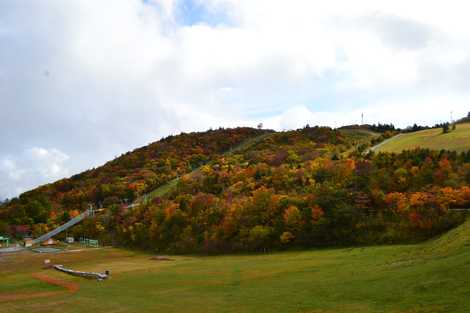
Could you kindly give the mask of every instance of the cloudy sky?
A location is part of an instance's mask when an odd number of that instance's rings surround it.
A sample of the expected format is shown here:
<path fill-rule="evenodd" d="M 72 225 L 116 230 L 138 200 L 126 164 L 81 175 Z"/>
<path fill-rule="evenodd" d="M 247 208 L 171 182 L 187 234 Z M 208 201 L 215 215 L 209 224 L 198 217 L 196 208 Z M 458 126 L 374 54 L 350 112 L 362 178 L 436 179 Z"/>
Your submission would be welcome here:
<path fill-rule="evenodd" d="M 467 1 L 396 1 L 234 0 L 66 0 L 2 0 L 0 8 L 0 198 L 12 197 L 35 186 L 58 179 L 101 164 L 128 150 L 147 144 L 169 134 L 221 126 L 255 125 L 260 122 L 273 129 L 287 129 L 316 124 L 338 126 L 359 122 L 362 111 L 367 122 L 392 122 L 401 127 L 416 123 L 429 124 L 450 119 L 450 111 L 460 117 L 470 110 L 469 82 L 470 76 L 470 21 Z"/>

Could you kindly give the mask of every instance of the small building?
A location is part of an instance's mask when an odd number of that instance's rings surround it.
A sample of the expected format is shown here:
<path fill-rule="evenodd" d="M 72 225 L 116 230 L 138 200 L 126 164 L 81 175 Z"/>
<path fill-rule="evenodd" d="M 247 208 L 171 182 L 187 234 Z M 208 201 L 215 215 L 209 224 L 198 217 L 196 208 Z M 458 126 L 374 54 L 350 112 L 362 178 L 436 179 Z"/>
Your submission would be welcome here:
<path fill-rule="evenodd" d="M 10 242 L 10 238 L 5 236 L 0 236 L 0 247 L 9 247 Z"/>
<path fill-rule="evenodd" d="M 50 238 L 40 244 L 43 246 L 54 245 L 56 244 L 56 241 L 52 238 Z"/>
<path fill-rule="evenodd" d="M 27 247 L 31 247 L 33 244 L 33 238 L 29 237 L 25 237 L 23 238 L 24 244 L 24 246 Z"/>
<path fill-rule="evenodd" d="M 67 236 L 65 242 L 66 240 L 66 243 L 70 244 L 74 243 L 74 237 Z"/>

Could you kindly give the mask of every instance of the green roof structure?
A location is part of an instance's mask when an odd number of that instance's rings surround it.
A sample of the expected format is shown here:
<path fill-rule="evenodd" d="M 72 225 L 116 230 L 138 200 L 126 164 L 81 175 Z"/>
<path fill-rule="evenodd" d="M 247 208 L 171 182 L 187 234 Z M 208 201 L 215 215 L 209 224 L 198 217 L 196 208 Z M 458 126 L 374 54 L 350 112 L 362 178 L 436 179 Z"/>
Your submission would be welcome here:
<path fill-rule="evenodd" d="M 6 243 L 6 247 L 8 247 L 10 243 L 10 238 L 5 236 L 1 236 L 0 234 L 0 244 Z"/>

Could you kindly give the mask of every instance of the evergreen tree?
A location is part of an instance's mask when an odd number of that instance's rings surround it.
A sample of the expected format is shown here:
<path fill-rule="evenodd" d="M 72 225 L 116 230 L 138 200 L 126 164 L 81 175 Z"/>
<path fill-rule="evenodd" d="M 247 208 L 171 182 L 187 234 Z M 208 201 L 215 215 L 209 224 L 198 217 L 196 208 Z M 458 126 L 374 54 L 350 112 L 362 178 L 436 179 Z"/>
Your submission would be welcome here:
<path fill-rule="evenodd" d="M 444 133 L 449 133 L 449 123 L 444 123 L 442 127 L 443 129 L 443 133 L 446 134 Z"/>

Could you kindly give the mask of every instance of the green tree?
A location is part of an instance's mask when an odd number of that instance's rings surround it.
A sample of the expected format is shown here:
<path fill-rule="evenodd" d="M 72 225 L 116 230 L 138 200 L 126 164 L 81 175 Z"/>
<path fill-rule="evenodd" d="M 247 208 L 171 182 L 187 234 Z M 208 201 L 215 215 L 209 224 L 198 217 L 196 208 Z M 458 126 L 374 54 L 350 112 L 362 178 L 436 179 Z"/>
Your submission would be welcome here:
<path fill-rule="evenodd" d="M 444 123 L 442 129 L 443 127 L 443 132 L 444 134 L 449 133 L 449 123 Z"/>
<path fill-rule="evenodd" d="M 258 225 L 254 227 L 249 231 L 249 240 L 251 247 L 257 250 L 260 249 L 265 249 L 269 247 L 269 240 L 272 233 L 272 228 L 267 226 L 259 225 Z"/>

